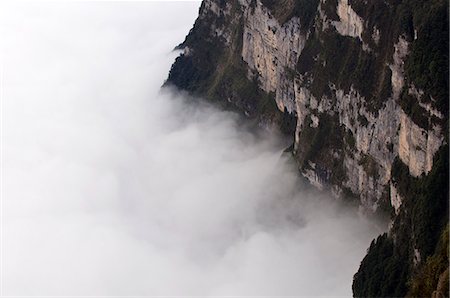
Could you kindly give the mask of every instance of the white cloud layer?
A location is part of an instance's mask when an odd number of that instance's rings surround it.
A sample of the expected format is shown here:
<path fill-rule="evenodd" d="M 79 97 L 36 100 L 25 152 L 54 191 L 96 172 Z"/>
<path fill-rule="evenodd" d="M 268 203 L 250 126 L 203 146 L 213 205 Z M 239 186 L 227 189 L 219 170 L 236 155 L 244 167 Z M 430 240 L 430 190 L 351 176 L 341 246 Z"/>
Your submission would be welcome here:
<path fill-rule="evenodd" d="M 261 139 L 241 128 L 236 115 L 219 111 L 205 104 L 193 106 L 181 95 L 159 89 L 176 55 L 169 51 L 182 40 L 192 25 L 198 10 L 199 2 L 147 3 L 52 2 L 36 4 L 2 4 L 0 8 L 0 40 L 3 68 L 3 246 L 3 295 L 183 295 L 350 296 L 352 278 L 376 230 L 372 224 L 341 208 L 331 200 L 306 189 L 295 177 L 295 171 L 281 157 L 279 140 L 270 134 Z"/>

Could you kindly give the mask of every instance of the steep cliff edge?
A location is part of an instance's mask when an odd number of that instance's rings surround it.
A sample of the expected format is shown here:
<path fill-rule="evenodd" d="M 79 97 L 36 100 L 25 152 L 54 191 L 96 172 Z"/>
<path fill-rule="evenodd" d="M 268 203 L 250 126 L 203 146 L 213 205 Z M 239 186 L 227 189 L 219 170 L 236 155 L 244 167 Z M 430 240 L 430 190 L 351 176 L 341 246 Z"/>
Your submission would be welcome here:
<path fill-rule="evenodd" d="M 328 189 L 337 197 L 358 203 L 365 212 L 391 212 L 390 231 L 373 242 L 355 277 L 353 287 L 355 296 L 394 296 L 417 295 L 412 286 L 430 257 L 437 253 L 439 238 L 448 221 L 448 0 L 386 0 L 204 0 L 193 28 L 180 47 L 183 51 L 174 64 L 169 74 L 168 83 L 227 106 L 235 108 L 264 125 L 275 125 L 293 137 L 292 151 L 301 173 L 314 185 L 322 189 Z M 438 278 L 431 282 L 438 286 Z"/>

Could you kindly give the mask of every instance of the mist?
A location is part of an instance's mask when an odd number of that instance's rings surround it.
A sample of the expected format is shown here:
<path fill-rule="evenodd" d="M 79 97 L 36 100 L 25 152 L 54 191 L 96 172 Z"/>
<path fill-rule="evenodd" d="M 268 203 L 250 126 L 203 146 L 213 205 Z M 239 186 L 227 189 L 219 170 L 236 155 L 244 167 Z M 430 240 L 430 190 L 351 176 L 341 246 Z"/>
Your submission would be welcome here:
<path fill-rule="evenodd" d="M 239 296 L 252 295 L 277 296 L 351 296 L 351 281 L 372 239 L 379 231 L 374 223 L 359 216 L 356 211 L 309 187 L 298 178 L 295 166 L 282 153 L 285 145 L 275 132 L 266 131 L 256 134 L 247 129 L 238 115 L 220 110 L 197 98 L 192 98 L 181 92 L 161 87 L 178 52 L 171 50 L 185 38 L 197 15 L 200 2 L 44 2 L 0 5 L 0 43 L 2 70 L 2 295 L 61 296 L 104 295 L 127 296 Z"/>

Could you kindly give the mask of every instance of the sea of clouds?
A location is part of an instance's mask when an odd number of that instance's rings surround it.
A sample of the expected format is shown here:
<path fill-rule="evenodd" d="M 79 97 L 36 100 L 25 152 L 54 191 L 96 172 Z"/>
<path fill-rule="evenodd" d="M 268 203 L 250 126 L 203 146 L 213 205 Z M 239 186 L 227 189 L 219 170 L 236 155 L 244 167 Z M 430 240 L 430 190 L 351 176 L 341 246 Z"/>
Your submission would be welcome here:
<path fill-rule="evenodd" d="M 283 296 L 351 296 L 351 281 L 371 240 L 379 231 L 374 224 L 359 217 L 355 211 L 341 206 L 332 199 L 307 188 L 296 176 L 296 169 L 282 156 L 283 144 L 274 133 L 266 132 L 256 135 L 245 129 L 237 115 L 222 111 L 172 90 L 160 89 L 176 56 L 172 49 L 185 38 L 198 13 L 200 2 L 50 2 L 34 3 L 0 4 L 0 45 L 2 69 L 2 290 L 4 295 L 60 296 L 103 295 L 129 296 L 181 295 L 202 296 L 246 295 Z"/>

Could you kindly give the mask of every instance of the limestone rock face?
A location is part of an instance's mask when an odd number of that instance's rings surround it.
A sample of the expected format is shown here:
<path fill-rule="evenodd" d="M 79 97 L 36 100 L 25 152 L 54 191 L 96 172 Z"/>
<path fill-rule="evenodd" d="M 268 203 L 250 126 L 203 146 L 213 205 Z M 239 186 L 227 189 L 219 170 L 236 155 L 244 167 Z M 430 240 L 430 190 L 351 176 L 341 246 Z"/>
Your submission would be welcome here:
<path fill-rule="evenodd" d="M 414 82 L 407 78 L 405 65 L 418 34 L 415 29 L 413 34 L 401 31 L 391 23 L 381 23 L 371 18 L 373 14 L 367 9 L 391 11 L 391 6 L 376 1 L 348 0 L 311 0 L 306 1 L 238 0 L 231 1 L 205 0 L 202 5 L 199 18 L 185 43 L 189 56 L 199 64 L 189 68 L 197 71 L 192 78 L 203 77 L 210 80 L 206 94 L 227 94 L 225 99 L 243 109 L 247 116 L 253 115 L 247 111 L 258 111 L 254 99 L 250 100 L 229 86 L 242 86 L 242 81 L 236 82 L 232 78 L 240 75 L 245 76 L 248 82 L 255 82 L 262 92 L 271 96 L 279 111 L 291 114 L 296 122 L 293 129 L 294 154 L 299 163 L 300 172 L 314 185 L 319 188 L 331 190 L 337 196 L 351 195 L 359 200 L 362 209 L 375 213 L 382 204 L 389 204 L 398 214 L 403 200 L 392 182 L 392 164 L 397 157 L 408 167 L 411 176 L 417 177 L 431 171 L 435 154 L 445 142 L 443 123 L 445 113 L 437 108 L 431 95 L 415 86 Z M 197 48 L 199 39 L 210 42 L 211 46 L 224 51 L 208 74 L 202 74 L 200 62 L 214 56 L 214 52 L 196 58 L 203 49 Z M 426 119 L 427 125 L 417 123 L 417 112 L 411 113 L 411 102 L 404 102 L 407 94 L 423 112 L 420 119 Z M 223 74 L 230 66 L 226 64 L 233 58 L 240 61 L 239 72 L 227 76 Z M 327 139 L 330 128 L 335 136 Z M 266 126 L 270 122 L 261 117 Z M 196 31 L 202 32 L 195 38 Z"/>
<path fill-rule="evenodd" d="M 398 214 L 403 200 L 400 195 L 401 194 L 398 194 L 397 190 L 393 184 L 391 182 L 390 187 L 390 196 L 391 204 L 394 208 L 396 214 Z"/>
<path fill-rule="evenodd" d="M 443 140 L 443 136 L 441 135 L 439 127 L 434 127 L 434 129 L 428 131 L 421 128 L 417 125 L 402 111 L 400 114 L 400 123 L 399 142 L 398 153 L 400 158 L 409 168 L 411 175 L 417 177 L 424 173 L 428 174 L 432 168 L 434 155 L 442 144 Z"/>
<path fill-rule="evenodd" d="M 361 39 L 363 28 L 363 21 L 361 17 L 357 15 L 357 14 L 348 3 L 348 0 L 339 0 L 337 8 L 337 14 L 341 20 L 333 22 L 333 24 L 340 35 L 346 36 L 357 37 Z"/>
<path fill-rule="evenodd" d="M 395 51 L 393 57 L 394 64 L 390 66 L 392 73 L 391 82 L 392 86 L 393 96 L 397 100 L 403 88 L 405 83 L 404 72 L 404 60 L 408 53 L 408 42 L 404 38 L 400 37 L 398 42 L 394 45 Z"/>
<path fill-rule="evenodd" d="M 299 56 L 305 45 L 306 39 L 306 35 L 300 31 L 300 21 L 298 17 L 294 17 L 281 26 L 276 19 L 271 15 L 268 9 L 264 7 L 260 1 L 256 1 L 255 7 L 246 9 L 244 13 L 245 18 L 243 36 L 242 58 L 247 63 L 249 70 L 248 76 L 251 80 L 255 74 L 261 83 L 260 87 L 268 93 L 275 92 L 275 99 L 279 109 L 283 111 L 285 107 L 290 113 L 295 110 L 293 83 L 292 78 L 289 78 L 289 72 L 293 73 Z"/>

